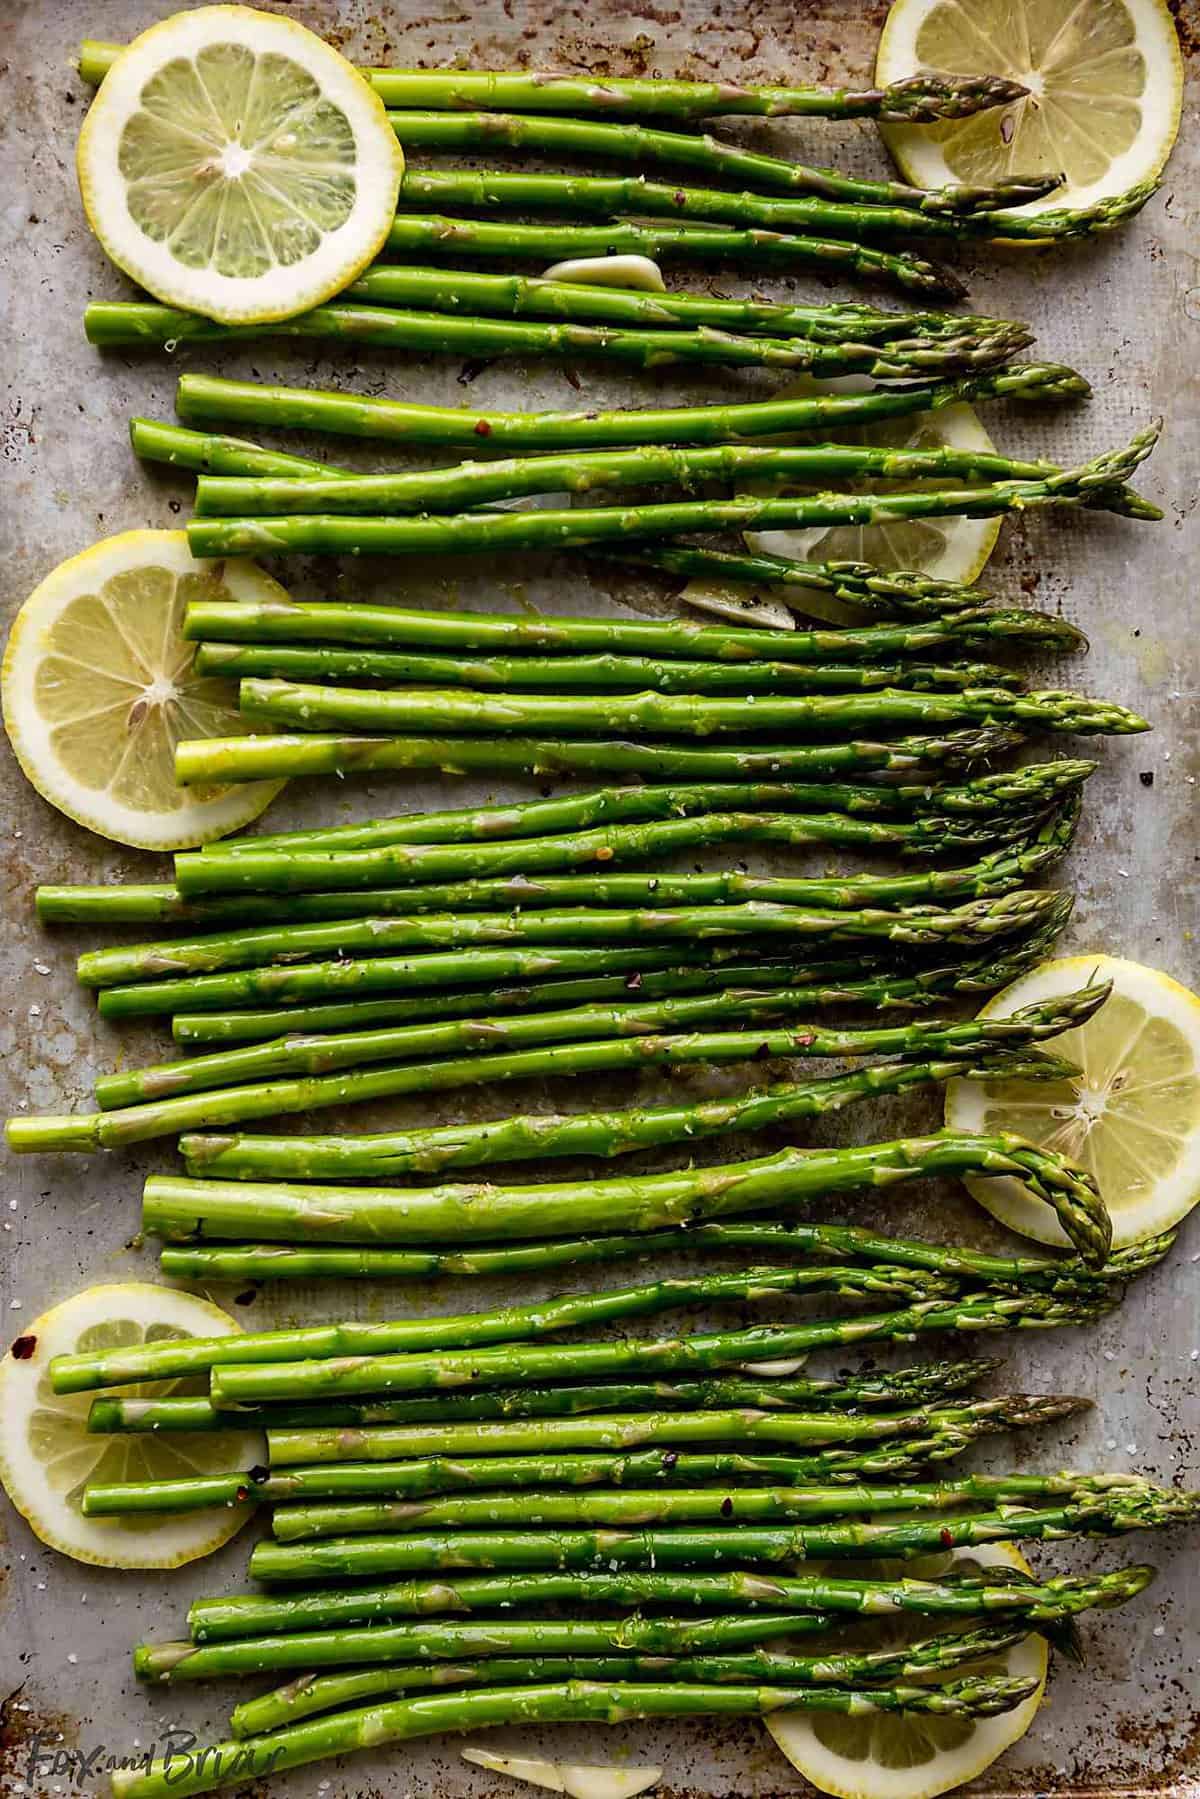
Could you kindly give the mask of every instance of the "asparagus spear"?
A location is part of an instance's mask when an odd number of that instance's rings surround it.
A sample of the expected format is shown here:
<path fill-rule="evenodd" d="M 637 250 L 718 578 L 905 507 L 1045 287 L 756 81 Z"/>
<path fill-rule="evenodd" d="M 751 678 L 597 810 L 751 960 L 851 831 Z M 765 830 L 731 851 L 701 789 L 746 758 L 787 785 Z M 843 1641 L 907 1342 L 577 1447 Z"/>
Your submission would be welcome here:
<path fill-rule="evenodd" d="M 693 328 L 804 342 L 820 355 L 843 359 L 880 379 L 966 372 L 999 365 L 1031 343 L 1033 334 L 1022 322 L 942 313 L 883 311 L 861 307 L 840 308 L 663 291 L 651 293 L 615 286 L 598 287 L 559 277 L 503 275 L 377 263 L 343 291 L 342 299 L 385 307 L 414 307 L 440 312 L 540 318 L 643 328 Z M 688 136 L 679 141 L 701 147 L 707 140 Z"/>
<path fill-rule="evenodd" d="M 966 943 L 978 937 L 1005 936 L 1044 921 L 1056 896 L 1031 890 L 946 911 L 917 907 L 892 912 L 868 910 L 829 914 L 794 906 L 719 906 L 631 913 L 605 909 L 485 914 L 466 917 L 423 915 L 271 926 L 85 952 L 77 961 L 77 976 L 83 985 L 94 988 L 192 973 L 253 968 L 333 952 L 342 957 L 397 949 L 444 950 L 480 945 L 585 944 L 598 956 L 625 938 L 685 939 L 695 945 L 717 937 L 784 934 L 794 938 L 819 934 L 826 943 L 872 940 L 904 944 Z M 588 972 L 602 972 L 599 961 Z"/>
<path fill-rule="evenodd" d="M 1145 1589 L 1154 1571 L 1137 1566 L 1090 1579 L 1057 1577 L 1040 1584 L 999 1579 L 991 1569 L 981 1579 L 928 1581 L 903 1578 L 867 1580 L 809 1574 L 791 1578 L 772 1573 L 683 1571 L 482 1575 L 455 1580 L 395 1582 L 386 1586 L 326 1590 L 304 1595 L 258 1594 L 194 1601 L 187 1616 L 195 1645 L 212 1645 L 200 1667 L 205 1674 L 263 1671 L 267 1668 L 335 1666 L 386 1659 L 359 1637 L 356 1655 L 346 1655 L 342 1628 L 437 1611 L 463 1613 L 553 1601 L 634 1608 L 649 1604 L 700 1605 L 817 1615 L 823 1629 L 843 1615 L 890 1616 L 909 1613 L 964 1617 L 1012 1612 L 1034 1624 L 1059 1620 L 1098 1605 L 1120 1604 Z M 169 1671 L 177 1680 L 187 1659 L 187 1678 L 200 1677 L 195 1661 L 174 1644 L 175 1662 Z M 135 1651 L 135 1670 L 145 1678 L 170 1658 L 154 1658 Z M 538 1620 L 547 1626 L 545 1653 L 570 1640 L 559 1636 L 560 1620 Z M 326 1632 L 324 1652 L 303 1660 L 296 1650 L 317 1646 L 316 1630 Z M 777 1634 L 793 1634 L 793 1621 L 776 1618 Z M 770 1618 L 760 1619 L 759 1641 L 770 1636 Z M 637 1626 L 639 1619 L 628 1619 L 609 1627 Z"/>
<path fill-rule="evenodd" d="M 833 1557 L 912 1555 L 921 1552 L 922 1533 L 943 1527 L 954 1534 L 969 1533 L 966 1546 L 994 1539 L 987 1536 L 1013 1512 L 1020 1514 L 1013 1534 L 1054 1541 L 1058 1534 L 1107 1534 L 1190 1521 L 1197 1514 L 1198 1498 L 1122 1476 L 979 1477 L 919 1486 L 660 1489 L 458 1495 L 430 1500 L 281 1506 L 271 1517 L 275 1546 L 362 1535 L 442 1530 L 555 1530 L 599 1526 L 635 1529 L 681 1524 L 736 1526 L 799 1520 L 815 1537 L 807 1553 Z M 879 1524 L 879 1515 L 896 1512 L 934 1513 L 934 1517 Z M 854 1519 L 858 1513 L 870 1514 L 869 1523 Z M 109 1515 L 119 1508 L 108 1500 Z"/>
<path fill-rule="evenodd" d="M 383 691 L 247 679 L 240 682 L 239 708 L 248 719 L 265 719 L 284 728 L 317 731 L 336 728 L 382 733 L 438 729 L 445 725 L 471 733 L 562 730 L 583 736 L 628 735 L 705 736 L 773 730 L 800 735 L 851 733 L 875 727 L 949 727 L 965 723 L 1024 725 L 1053 732 L 1127 734 L 1150 729 L 1145 719 L 1116 703 L 1064 690 L 1045 690 L 1016 694 L 1000 689 L 970 689 L 954 694 L 912 693 L 894 688 L 877 693 L 794 697 L 713 698 L 688 694 L 584 695 L 471 693 L 418 688 Z M 547 512 L 507 513 L 506 518 L 544 519 Z"/>
<path fill-rule="evenodd" d="M 734 674 L 780 664 L 818 665 L 914 656 L 961 644 L 982 645 L 1046 631 L 1064 647 L 1079 647 L 1076 635 L 1057 636 L 1062 620 L 1043 627 L 1040 614 L 980 607 L 920 624 L 815 629 L 784 634 L 756 628 L 700 625 L 687 621 L 436 612 L 406 607 L 328 602 L 229 602 L 200 598 L 190 603 L 183 627 L 188 638 L 255 644 L 343 645 L 434 654 L 439 661 L 502 657 L 501 666 L 530 665 L 554 684 L 562 666 L 569 681 L 572 662 L 664 662 L 683 677 L 696 667 L 721 665 Z M 662 795 L 671 790 L 659 786 L 649 791 Z M 561 808 L 567 801 L 546 802 Z"/>
<path fill-rule="evenodd" d="M 1184 1507 L 1173 1494 L 1164 1510 L 1154 1503 L 1107 1505 L 1097 1497 L 1043 1508 L 1008 1507 L 980 1515 L 886 1522 L 850 1522 L 772 1527 L 721 1523 L 715 1527 L 637 1528 L 406 1531 L 402 1534 L 321 1538 L 298 1543 L 258 1542 L 250 1557 L 251 1576 L 265 1583 L 307 1582 L 425 1572 L 440 1569 L 604 1569 L 623 1565 L 646 1569 L 783 1563 L 792 1564 L 807 1558 L 907 1557 L 1001 1541 L 1055 1541 L 1074 1536 L 1101 1537 L 1196 1517 L 1195 1505 Z"/>
<path fill-rule="evenodd" d="M 951 219 L 1026 204 L 1045 197 L 1063 183 L 1059 174 L 1008 177 L 993 185 L 954 185 L 931 191 L 900 182 L 864 180 L 754 152 L 704 134 L 666 132 L 630 122 L 610 123 L 589 119 L 507 116 L 497 111 L 480 113 L 412 110 L 392 112 L 389 122 L 404 148 L 451 150 L 528 149 L 537 155 L 560 154 L 607 158 L 644 165 L 682 166 L 741 181 L 748 189 L 777 189 L 864 206 L 900 207 Z M 406 304 L 403 287 L 393 304 Z"/>
<path fill-rule="evenodd" d="M 514 1688 L 426 1695 L 333 1714 L 259 1737 L 210 1746 L 181 1771 L 177 1757 L 167 1755 L 140 1772 L 118 1771 L 112 1776 L 114 1799 L 184 1799 L 225 1784 L 301 1766 L 349 1751 L 453 1730 L 457 1732 L 506 1723 L 593 1721 L 615 1723 L 640 1718 L 728 1716 L 759 1717 L 784 1709 L 866 1716 L 882 1712 L 925 1713 L 940 1717 L 979 1718 L 1005 1712 L 1029 1699 L 1038 1689 L 1037 1679 L 975 1676 L 943 1687 L 905 1686 L 859 1690 L 840 1687 L 607 1684 L 583 1680 Z"/>
<path fill-rule="evenodd" d="M 499 1659 L 475 1662 L 384 1666 L 341 1674 L 301 1676 L 281 1688 L 238 1705 L 230 1717 L 230 1730 L 236 1738 L 248 1737 L 369 1698 L 423 1688 L 468 1685 L 513 1685 L 527 1681 L 587 1678 L 607 1680 L 654 1678 L 688 1681 L 864 1683 L 907 1679 L 932 1672 L 945 1673 L 961 1664 L 1001 1653 L 1025 1634 L 1020 1626 L 997 1624 L 965 1632 L 945 1633 L 901 1648 L 847 1651 L 801 1657 L 770 1646 L 745 1652 L 704 1657 L 619 1656 L 591 1659 Z"/>
<path fill-rule="evenodd" d="M 479 210 L 550 211 L 569 217 L 639 216 L 726 223 L 740 229 L 819 233 L 821 241 L 847 239 L 860 249 L 864 240 L 924 237 L 953 241 L 983 237 L 1021 239 L 1034 242 L 1085 237 L 1116 228 L 1141 209 L 1159 185 L 1155 177 L 1088 207 L 1049 209 L 1030 215 L 1004 208 L 976 214 L 949 215 L 879 204 L 859 205 L 834 200 L 681 186 L 635 177 L 550 174 L 524 171 L 405 170 L 399 206 Z M 888 271 L 908 286 L 921 286 L 917 279 L 903 280 L 896 271 Z"/>
<path fill-rule="evenodd" d="M 730 1167 L 592 1180 L 582 1192 L 574 1182 L 521 1187 L 444 1186 L 418 1190 L 188 1180 L 164 1175 L 147 1178 L 143 1203 L 144 1226 L 155 1234 L 186 1241 L 203 1234 L 288 1241 L 427 1243 L 450 1233 L 467 1242 L 610 1230 L 657 1229 L 797 1203 L 809 1194 L 883 1185 L 922 1174 L 975 1172 L 1012 1174 L 1069 1221 L 1071 1231 L 1089 1243 L 1084 1257 L 1092 1266 L 1102 1265 L 1103 1213 L 1090 1180 L 1061 1160 L 1012 1137 L 943 1134 L 834 1150 L 790 1150 Z"/>
<path fill-rule="evenodd" d="M 787 606 L 804 612 L 803 595 L 789 590 L 808 588 L 823 592 L 840 601 L 889 616 L 927 618 L 981 606 L 989 597 L 978 589 L 932 578 L 914 570 L 884 570 L 870 564 L 847 561 L 812 562 L 744 551 L 732 552 L 674 542 L 640 549 L 587 552 L 590 560 L 651 568 L 673 574 L 732 583 L 769 584 Z M 298 473 L 302 471 L 252 467 L 248 461 L 245 467 L 229 467 L 224 473 Z M 321 464 L 312 464 L 309 473 L 328 472 Z M 214 444 L 233 443 L 238 440 L 213 439 Z"/>
<path fill-rule="evenodd" d="M 611 118 L 616 113 L 684 120 L 726 115 L 795 116 L 831 118 L 873 118 L 886 122 L 914 124 L 961 117 L 1011 103 L 1029 91 L 1013 80 L 991 75 L 918 74 L 886 87 L 858 91 L 841 87 L 776 87 L 639 78 L 597 81 L 593 78 L 518 71 L 363 69 L 362 73 L 390 109 L 463 108 Z M 81 79 L 94 85 L 100 83 L 122 46 L 86 38 L 81 42 L 77 66 Z"/>
<path fill-rule="evenodd" d="M 1090 386 L 1077 372 L 1058 365 L 1035 364 L 1017 369 L 992 370 L 977 376 L 854 393 L 811 395 L 712 406 L 600 411 L 502 413 L 420 405 L 378 397 L 233 380 L 188 371 L 179 378 L 176 403 L 180 417 L 189 423 L 221 421 L 310 430 L 410 444 L 456 445 L 477 451 L 481 438 L 503 449 L 540 451 L 645 444 L 733 444 L 773 435 L 820 431 L 836 438 L 847 425 L 875 423 L 966 401 L 975 405 L 990 397 L 1060 400 L 1088 397 Z M 134 420 L 133 448 L 145 455 L 153 442 L 161 453 L 165 432 L 178 454 L 182 448 L 180 432 Z M 193 466 L 197 451 L 189 449 L 187 466 Z"/>
<path fill-rule="evenodd" d="M 442 516 L 345 518 L 334 515 L 300 515 L 262 519 L 192 519 L 188 526 L 189 548 L 198 557 L 283 552 L 408 554 L 578 547 L 633 537 L 669 537 L 700 530 L 859 525 L 953 515 L 983 517 L 1050 504 L 1082 505 L 1121 510 L 1126 507 L 1122 485 L 1153 449 L 1160 427 L 1156 424 L 1136 435 L 1127 446 L 1041 480 L 1006 480 L 963 488 L 928 487 L 913 492 L 837 493 L 791 498 L 738 497 L 724 500 L 668 502 L 644 505 L 459 513 Z"/>
<path fill-rule="evenodd" d="M 304 1000 L 400 990 L 413 994 L 449 987 L 480 985 L 509 978 L 548 979 L 556 975 L 595 977 L 619 972 L 637 990 L 637 972 L 659 970 L 666 956 L 688 967 L 745 970 L 744 951 L 709 945 L 678 949 L 614 947 L 597 948 L 481 949 L 403 957 L 384 957 L 253 969 L 170 980 L 148 980 L 102 990 L 98 1008 L 105 1017 L 150 1015 L 186 1005 L 211 1011 L 257 999 L 278 1004 L 282 999 Z M 1031 941 L 1045 947 L 1059 934 L 1071 912 L 1071 896 L 1057 893 L 1032 909 L 1025 929 L 1013 928 L 1022 951 Z M 846 965 L 826 962 L 808 968 L 792 966 L 792 980 L 836 983 L 847 974 Z M 921 1002 L 921 985 L 896 992 L 900 1003 Z M 863 968 L 885 966 L 887 951 L 880 958 L 864 955 Z M 944 991 L 933 972 L 929 991 Z M 814 1005 L 826 1003 L 814 994 Z M 991 991 L 987 984 L 973 990 Z"/>
<path fill-rule="evenodd" d="M 1019 672 L 992 663 L 826 663 L 815 667 L 772 662 L 734 669 L 724 664 L 680 663 L 669 665 L 630 658 L 527 658 L 465 665 L 453 659 L 384 652 L 219 643 L 199 643 L 194 660 L 196 672 L 231 679 L 260 676 L 328 682 L 377 681 L 391 686 L 412 682 L 430 686 L 545 688 L 560 684 L 564 689 L 731 693 L 777 690 L 799 692 L 848 692 L 894 687 L 947 690 L 1000 685 L 1019 691 L 1025 684 Z M 1030 639 L 1056 650 L 1065 646 L 1065 635 L 1048 615 L 1030 613 L 1028 628 Z M 1022 641 L 1027 622 L 1011 616 L 999 621 L 995 635 L 1000 639 L 1011 621 L 1011 640 Z"/>
<path fill-rule="evenodd" d="M 695 1304 L 754 1301 L 769 1294 L 795 1292 L 846 1282 L 849 1289 L 870 1292 L 876 1282 L 890 1291 L 893 1274 L 899 1291 L 910 1274 L 944 1292 L 953 1290 L 958 1283 L 931 1271 L 903 1269 L 894 1264 L 882 1269 L 848 1267 L 755 1269 L 745 1273 L 674 1277 L 595 1293 L 565 1295 L 533 1305 L 505 1307 L 456 1315 L 368 1324 L 350 1322 L 238 1335 L 234 1347 L 224 1338 L 190 1338 L 56 1358 L 53 1373 L 56 1391 L 77 1391 L 213 1371 L 226 1364 L 300 1362 L 337 1357 L 367 1357 L 394 1351 L 428 1352 L 434 1349 L 507 1342 L 616 1319 L 644 1316 Z"/>
<path fill-rule="evenodd" d="M 494 776 L 502 771 L 537 775 L 624 774 L 695 780 L 744 780 L 853 774 L 889 768 L 908 771 L 922 761 L 962 767 L 1021 742 L 1021 734 L 996 726 L 881 742 L 853 740 L 822 744 L 750 742 L 705 749 L 676 744 L 556 739 L 390 738 L 302 735 L 198 740 L 176 745 L 176 778 L 181 784 L 240 781 L 278 775 L 367 773 L 388 770 L 435 769 L 450 775 L 480 770 Z"/>
<path fill-rule="evenodd" d="M 175 883 L 183 896 L 237 890 L 326 891 L 506 877 L 519 880 L 572 868 L 592 869 L 641 859 L 653 861 L 678 852 L 731 843 L 763 843 L 790 847 L 825 845 L 917 855 L 974 848 L 1018 840 L 1041 815 L 1036 809 L 1029 814 L 930 815 L 901 820 L 864 818 L 842 813 L 719 812 L 633 823 L 608 824 L 580 832 L 491 843 L 441 844 L 389 844 L 358 850 L 245 849 L 237 855 L 182 853 L 175 857 Z"/>
<path fill-rule="evenodd" d="M 259 1423 L 270 1417 L 274 1426 L 308 1427 L 548 1416 L 656 1407 L 795 1406 L 838 1409 L 913 1404 L 969 1389 L 1001 1365 L 997 1360 L 975 1358 L 830 1378 L 783 1376 L 714 1376 L 695 1381 L 622 1382 L 597 1386 L 499 1390 L 395 1401 L 315 1407 L 274 1407 L 256 1416 Z M 205 1397 L 166 1395 L 152 1400 L 116 1396 L 94 1399 L 89 1412 L 88 1431 L 99 1433 L 134 1433 L 206 1430 L 245 1427 L 247 1412 L 219 1413 Z M 156 1491 L 163 1483 L 136 1483 L 138 1492 Z M 271 1497 L 297 1497 L 286 1488 Z M 92 1498 L 107 1489 L 91 1486 Z"/>
<path fill-rule="evenodd" d="M 1043 481 L 1064 472 L 1058 463 L 948 447 L 894 448 L 870 445 L 820 443 L 807 445 L 642 446 L 634 448 L 559 453 L 456 464 L 441 469 L 315 477 L 242 477 L 202 474 L 197 483 L 195 510 L 199 515 L 226 516 L 315 513 L 390 514 L 460 511 L 512 498 L 561 492 L 589 494 L 630 486 L 668 485 L 688 491 L 708 481 L 751 492 L 755 481 L 803 482 L 815 486 L 869 480 Z M 665 344 L 678 334 L 658 333 Z M 766 345 L 769 340 L 741 340 Z"/>
<path fill-rule="evenodd" d="M 151 302 L 90 301 L 83 312 L 87 341 L 98 346 L 170 346 L 178 342 L 223 343 L 280 338 L 367 342 L 386 349 L 448 355 L 592 358 L 648 370 L 670 365 L 773 367 L 825 378 L 858 372 L 882 378 L 911 376 L 922 371 L 898 357 L 864 347 L 818 344 L 801 337 L 742 335 L 711 327 L 674 329 L 660 319 L 648 329 L 520 317 L 460 316 L 453 312 L 364 304 L 347 295 L 308 311 L 268 322 L 220 324 L 189 312 Z M 962 292 L 956 281 L 950 286 L 936 266 L 916 257 L 791 236 L 792 255 L 797 262 L 845 262 L 848 247 L 853 271 L 893 281 L 905 290 L 928 293 Z"/>
<path fill-rule="evenodd" d="M 415 1057 L 546 1044 L 632 1037 L 715 1022 L 753 1026 L 780 1022 L 811 1009 L 806 990 L 783 987 L 765 995 L 741 999 L 727 991 L 646 1003 L 568 1008 L 512 1018 L 493 1017 L 305 1037 L 291 1037 L 101 1076 L 95 1084 L 96 1102 L 103 1111 L 182 1094 L 197 1093 L 301 1070 L 309 1074 Z M 882 1055 L 963 1060 L 1005 1049 L 1023 1050 L 1086 1022 L 1109 995 L 1111 984 L 1095 983 L 1076 992 L 998 1020 L 917 1021 L 865 1030 L 814 1028 L 788 1033 L 790 1055 L 827 1057 Z M 781 1033 L 763 1032 L 761 1046 L 768 1051 Z M 721 1031 L 710 1034 L 726 1038 L 737 1033 Z"/>

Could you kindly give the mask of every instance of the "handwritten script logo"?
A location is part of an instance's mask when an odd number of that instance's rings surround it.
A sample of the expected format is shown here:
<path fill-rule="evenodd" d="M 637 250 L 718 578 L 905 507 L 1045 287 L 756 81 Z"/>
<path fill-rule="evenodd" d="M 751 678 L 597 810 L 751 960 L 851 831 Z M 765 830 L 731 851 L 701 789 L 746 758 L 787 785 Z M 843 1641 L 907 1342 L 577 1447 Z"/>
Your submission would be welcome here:
<path fill-rule="evenodd" d="M 194 1733 L 182 1729 L 167 1731 L 161 1740 L 125 1753 L 102 1743 L 84 1748 L 53 1744 L 36 1735 L 32 1740 L 23 1772 L 26 1786 L 33 1790 L 36 1781 L 49 1779 L 70 1784 L 72 1790 L 81 1791 L 117 1771 L 148 1772 L 153 1769 L 167 1786 L 179 1785 L 201 1775 L 214 1783 L 270 1773 L 282 1754 L 282 1749 L 264 1751 L 247 1744 L 200 1745 Z"/>

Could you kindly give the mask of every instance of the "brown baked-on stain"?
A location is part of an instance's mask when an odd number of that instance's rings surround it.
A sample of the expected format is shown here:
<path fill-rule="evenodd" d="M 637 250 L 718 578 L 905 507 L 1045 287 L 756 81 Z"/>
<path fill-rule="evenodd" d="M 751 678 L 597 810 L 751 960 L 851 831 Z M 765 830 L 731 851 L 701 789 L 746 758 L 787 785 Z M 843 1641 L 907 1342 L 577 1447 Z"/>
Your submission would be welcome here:
<path fill-rule="evenodd" d="M 26 1785 L 25 1777 L 31 1756 L 36 1748 L 48 1749 L 77 1744 L 78 1738 L 77 1727 L 67 1716 L 39 1709 L 25 1698 L 25 1683 L 0 1698 L 0 1794 L 20 1793 L 23 1799 L 52 1799 L 54 1790 L 48 1779 L 43 1783 Z M 64 1786 L 63 1777 L 59 1776 L 57 1782 L 60 1792 Z"/>
<path fill-rule="evenodd" d="M 1175 23 L 1182 53 L 1185 58 L 1193 57 L 1200 53 L 1200 7 L 1195 0 L 1168 0 L 1168 6 Z"/>

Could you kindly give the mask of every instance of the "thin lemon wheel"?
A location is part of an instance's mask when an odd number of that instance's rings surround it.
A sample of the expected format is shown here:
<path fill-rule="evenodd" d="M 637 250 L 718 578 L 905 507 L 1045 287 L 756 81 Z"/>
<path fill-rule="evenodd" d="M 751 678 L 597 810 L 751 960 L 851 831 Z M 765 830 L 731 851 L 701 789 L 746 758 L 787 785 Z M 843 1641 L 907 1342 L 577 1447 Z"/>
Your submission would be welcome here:
<path fill-rule="evenodd" d="M 993 552 L 999 534 L 1000 518 L 946 517 L 869 525 L 745 532 L 745 543 L 752 552 L 803 561 L 847 560 L 870 563 L 886 570 L 913 569 L 936 579 L 967 584 L 975 581 Z M 993 452 L 996 448 L 973 409 L 963 402 L 930 412 L 845 429 L 837 434 L 836 442 L 909 449 L 950 448 Z M 805 594 L 802 609 L 794 587 L 696 579 L 686 584 L 679 598 L 698 609 L 752 623 L 771 623 L 769 618 L 756 615 L 756 602 L 795 607 L 816 616 L 843 616 L 836 603 L 826 603 L 816 590 Z M 854 392 L 870 385 L 855 376 L 822 384 L 803 379 L 783 390 L 779 397 L 808 397 L 830 391 Z M 899 483 L 868 481 L 839 483 L 850 491 L 885 493 L 900 488 L 910 491 L 946 482 L 910 481 Z M 803 493 L 803 487 L 775 483 L 770 492 Z"/>
<path fill-rule="evenodd" d="M 964 1667 L 964 1672 L 1035 1679 L 1038 1689 L 1018 1706 L 995 1717 L 980 1719 L 880 1712 L 859 1715 L 796 1711 L 774 1713 L 765 1720 L 767 1729 L 792 1766 L 821 1791 L 841 1799 L 931 1799 L 976 1778 L 1029 1730 L 1042 1700 L 1048 1665 L 1048 1648 L 1043 1638 L 1031 1634 L 1005 1651 Z M 854 1575 L 938 1578 L 952 1565 L 958 1570 L 1003 1566 L 1033 1572 L 1012 1545 L 1000 1543 L 904 1562 L 854 1563 Z M 838 1648 L 896 1646 L 930 1634 L 929 1622 L 910 1618 L 839 1633 Z"/>
<path fill-rule="evenodd" d="M 216 1551 L 240 1529 L 254 1508 L 240 1505 L 171 1515 L 152 1513 L 105 1518 L 84 1517 L 79 1501 L 87 1483 L 145 1481 L 241 1470 L 264 1462 L 266 1445 L 260 1431 L 228 1431 L 165 1435 L 108 1435 L 87 1433 L 87 1418 L 96 1393 L 55 1395 L 47 1373 L 53 1356 L 110 1349 L 183 1337 L 208 1337 L 240 1331 L 238 1322 L 214 1304 L 194 1295 L 149 1283 L 118 1283 L 91 1287 L 36 1317 L 6 1349 L 0 1364 L 0 1484 L 41 1541 L 80 1562 L 125 1569 L 169 1569 Z M 204 1390 L 203 1382 L 195 1379 L 119 1389 L 120 1397 Z"/>
<path fill-rule="evenodd" d="M 1013 174 L 1062 173 L 1065 184 L 1021 212 L 1082 208 L 1121 195 L 1160 176 L 1180 128 L 1183 65 L 1174 24 L 1164 0 L 894 0 L 877 52 L 876 79 L 886 84 L 926 69 L 1013 77 L 1031 92 L 1009 107 L 924 127 L 883 126 L 889 151 L 908 180 L 931 188 L 955 181 L 988 182 Z"/>
<path fill-rule="evenodd" d="M 946 1093 L 946 1124 L 956 1131 L 1010 1131 L 1068 1157 L 1094 1175 L 1113 1221 L 1114 1248 L 1136 1243 L 1176 1225 L 1200 1200 L 1200 998 L 1160 971 L 1125 959 L 1097 955 L 1057 959 L 1040 965 L 992 998 L 978 1016 L 1003 1017 L 1020 1008 L 1079 988 L 1092 978 L 1113 983 L 1112 995 L 1083 1027 L 1061 1034 L 1048 1048 L 1081 1067 L 1078 1079 L 1046 1083 L 952 1081 Z M 1065 1244 L 1067 1240 L 1052 1212 L 1004 1176 L 966 1181 L 971 1194 L 1006 1227 L 1046 1244 Z"/>
<path fill-rule="evenodd" d="M 237 710 L 237 684 L 194 672 L 195 645 L 182 637 L 183 614 L 190 599 L 287 601 L 286 591 L 248 560 L 198 561 L 191 556 L 184 532 L 143 530 L 111 537 L 57 566 L 24 603 L 12 626 L 0 676 L 6 730 L 23 771 L 42 797 L 77 822 L 115 842 L 153 850 L 181 849 L 222 836 L 256 819 L 284 785 L 283 781 L 182 788 L 174 780 L 174 752 L 178 739 L 244 734 L 246 726 Z"/>
<path fill-rule="evenodd" d="M 77 147 L 78 180 L 88 222 L 113 262 L 157 299 L 226 323 L 278 320 L 318 305 L 352 281 L 380 252 L 393 221 L 404 161 L 381 100 L 364 78 L 325 41 L 293 20 L 230 4 L 176 14 L 137 36 L 113 62 L 85 119 Z"/>

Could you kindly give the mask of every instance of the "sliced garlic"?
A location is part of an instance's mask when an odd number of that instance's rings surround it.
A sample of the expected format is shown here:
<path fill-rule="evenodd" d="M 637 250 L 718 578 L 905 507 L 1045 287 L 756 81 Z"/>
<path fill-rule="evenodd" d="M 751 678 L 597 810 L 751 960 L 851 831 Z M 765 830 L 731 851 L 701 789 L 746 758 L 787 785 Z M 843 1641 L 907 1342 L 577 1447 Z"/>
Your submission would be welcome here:
<path fill-rule="evenodd" d="M 696 580 L 688 582 L 678 596 L 686 605 L 744 624 L 772 629 L 795 630 L 795 620 L 791 612 L 782 602 L 770 597 L 763 597 L 757 589 L 737 583 L 714 582 Z"/>
<path fill-rule="evenodd" d="M 505 1756 L 481 1749 L 461 1750 L 462 1759 L 477 1765 L 550 1790 L 567 1794 L 570 1799 L 632 1799 L 661 1780 L 663 1770 L 657 1767 L 623 1768 L 609 1766 L 554 1763 L 539 1759 Z"/>
<path fill-rule="evenodd" d="M 660 266 L 650 258 L 639 255 L 616 255 L 569 259 L 555 264 L 545 271 L 543 279 L 574 284 L 609 286 L 653 292 L 666 292 L 666 284 Z"/>

